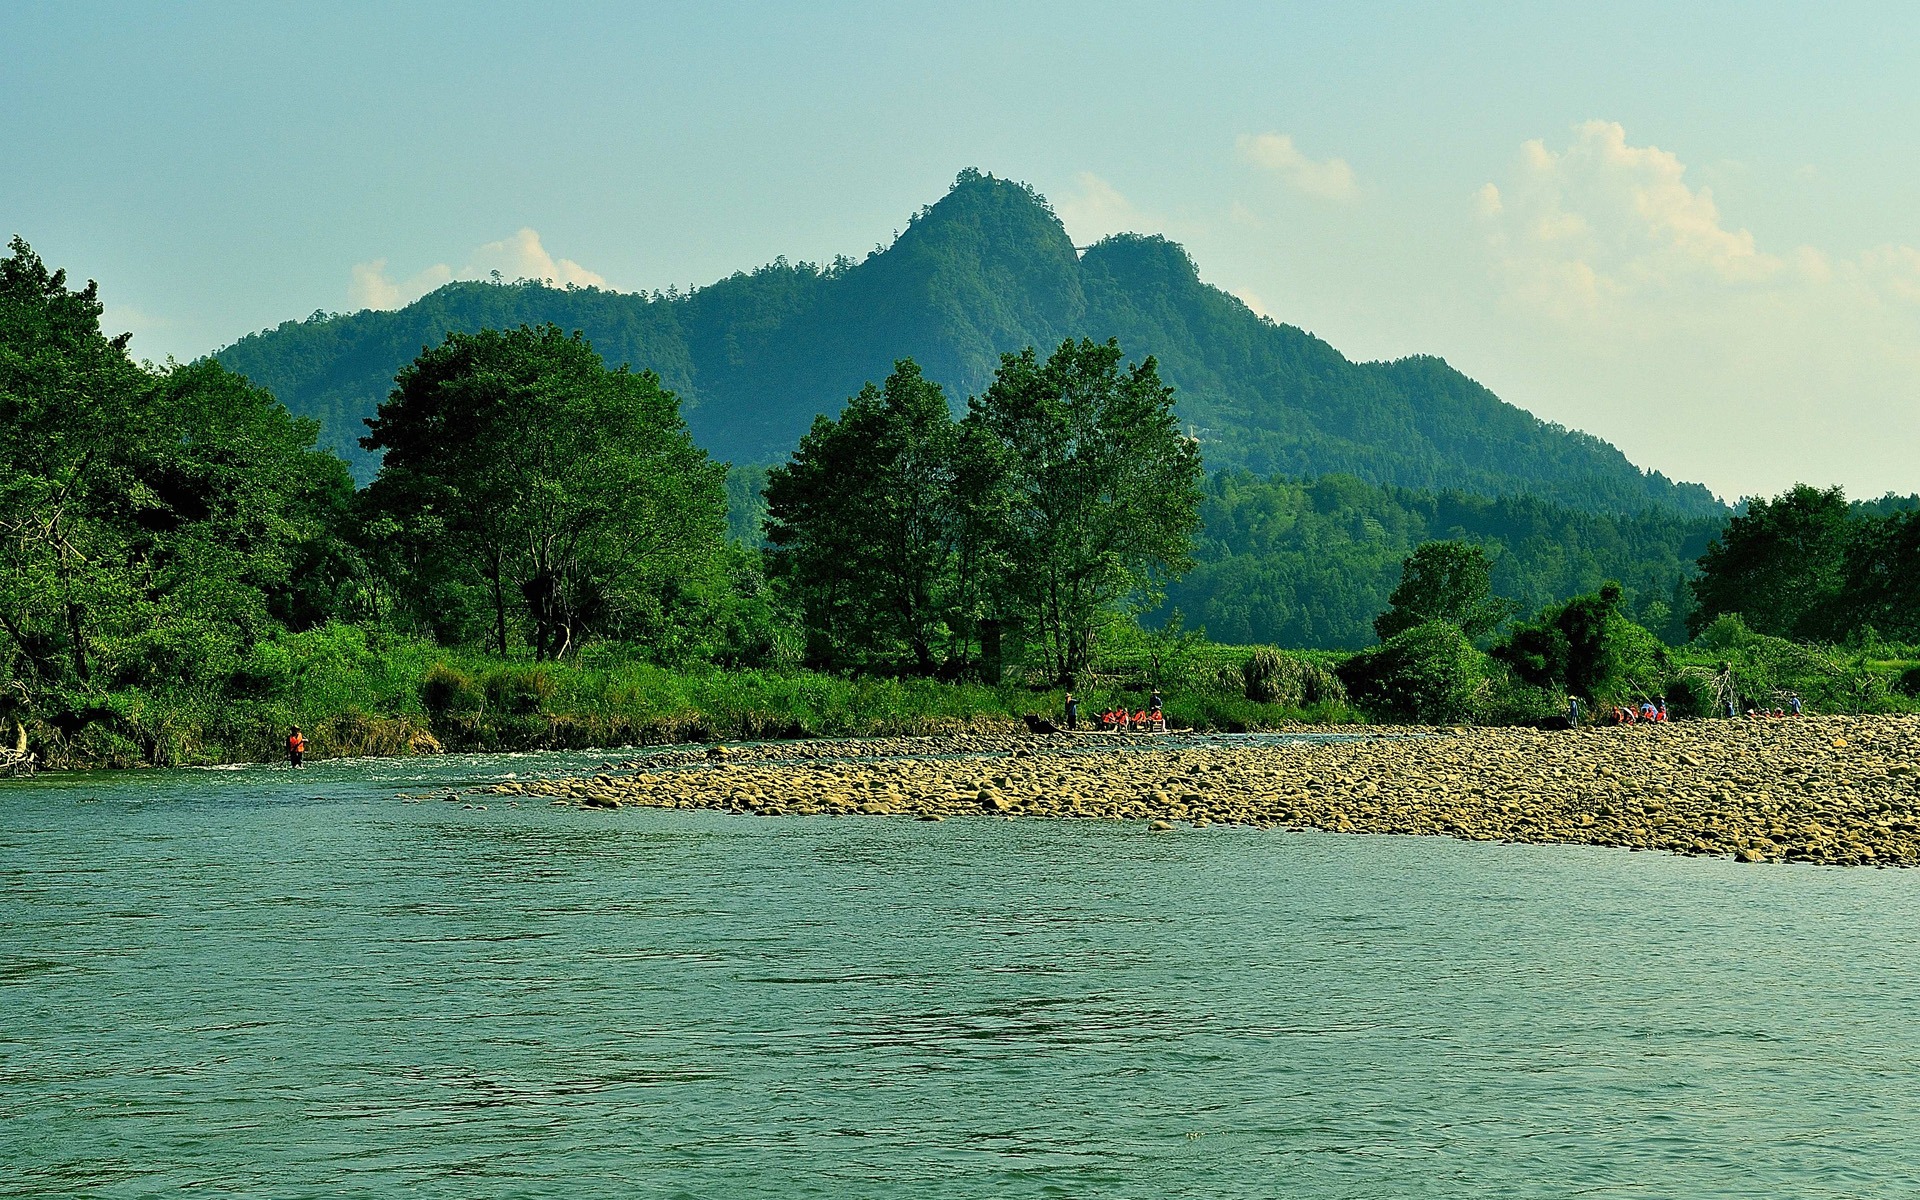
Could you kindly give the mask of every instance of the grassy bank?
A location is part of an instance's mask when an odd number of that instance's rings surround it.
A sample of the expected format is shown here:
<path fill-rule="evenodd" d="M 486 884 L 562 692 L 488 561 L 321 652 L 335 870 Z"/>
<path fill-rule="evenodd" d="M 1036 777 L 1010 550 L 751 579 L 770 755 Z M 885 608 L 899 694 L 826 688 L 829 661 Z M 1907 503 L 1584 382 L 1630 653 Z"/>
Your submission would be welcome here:
<path fill-rule="evenodd" d="M 44 767 L 56 768 L 192 765 L 274 759 L 291 724 L 303 728 L 315 757 L 577 748 L 698 741 L 996 732 L 1023 728 L 1027 713 L 1058 720 L 1065 693 L 1015 669 L 998 685 L 917 678 L 849 677 L 797 670 L 670 669 L 650 662 L 636 648 L 595 643 L 558 664 L 455 650 L 344 624 L 257 642 L 212 684 L 163 691 L 129 687 L 69 699 L 60 721 L 28 720 L 28 742 Z M 1111 707 L 1141 708 L 1151 687 L 1160 686 L 1173 727 L 1231 731 L 1377 720 L 1496 724 L 1552 722 L 1564 709 L 1564 691 L 1523 687 L 1477 650 L 1449 656 L 1408 656 L 1349 702 L 1355 655 L 1282 651 L 1133 632 L 1108 640 L 1079 693 L 1083 721 Z M 1625 662 L 1612 678 L 1607 704 L 1665 695 L 1676 718 L 1717 715 L 1729 696 L 1770 706 L 1791 691 L 1815 713 L 1920 712 L 1920 671 L 1909 653 L 1809 647 L 1718 626 L 1693 645 Z"/>
<path fill-rule="evenodd" d="M 288 726 L 301 726 L 313 757 L 576 748 L 697 741 L 991 732 L 1020 728 L 1027 713 L 1059 719 L 1065 693 L 1014 679 L 997 686 L 916 678 L 850 678 L 813 672 L 663 668 L 620 646 L 591 646 L 562 663 L 538 663 L 454 650 L 343 624 L 262 642 L 248 653 L 227 687 L 217 691 L 123 689 L 90 700 L 85 723 L 29 722 L 29 741 L 45 767 L 56 768 L 194 765 L 277 758 Z M 1241 730 L 1361 719 L 1339 702 L 1258 702 L 1246 699 L 1238 665 L 1247 651 L 1223 646 L 1163 667 L 1169 722 L 1195 728 Z M 1122 655 L 1104 663 L 1080 696 L 1083 716 L 1123 703 L 1137 709 L 1143 702 L 1153 664 Z"/>

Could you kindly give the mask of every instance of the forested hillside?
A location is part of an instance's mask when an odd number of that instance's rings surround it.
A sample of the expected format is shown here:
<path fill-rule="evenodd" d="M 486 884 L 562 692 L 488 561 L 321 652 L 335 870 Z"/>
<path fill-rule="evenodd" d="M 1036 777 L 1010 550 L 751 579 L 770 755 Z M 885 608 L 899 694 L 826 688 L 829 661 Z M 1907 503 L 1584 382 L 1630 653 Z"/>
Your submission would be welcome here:
<path fill-rule="evenodd" d="M 1530 497 L 1490 498 L 1457 491 L 1434 492 L 1375 486 L 1350 476 L 1327 476 L 1308 482 L 1259 479 L 1243 473 L 1221 473 L 1206 483 L 1193 570 L 1169 587 L 1167 601 L 1218 641 L 1355 649 L 1374 643 L 1373 618 L 1386 607 L 1406 556 L 1426 540 L 1450 539 L 1483 544 L 1493 557 L 1493 590 L 1527 613 L 1618 579 L 1632 618 L 1673 644 L 1686 641 L 1691 566 L 1726 522 L 1720 517 L 1691 517 L 1655 509 L 1624 516 L 1584 512 Z"/>
<path fill-rule="evenodd" d="M 1312 334 L 1256 316 L 1235 298 L 1202 282 L 1185 250 L 1163 238 L 1121 234 L 1078 254 L 1045 200 L 1024 186 L 968 171 L 941 202 L 920 211 L 890 248 L 823 267 L 780 261 L 685 294 L 632 294 L 531 284 L 454 283 L 398 311 L 315 316 L 244 338 L 217 357 L 322 426 L 322 442 L 347 456 L 364 482 L 375 468 L 356 443 L 400 366 L 449 333 L 548 322 L 583 331 L 609 362 L 654 370 L 682 399 L 693 434 L 716 457 L 744 464 L 783 461 L 818 413 L 828 412 L 911 355 L 956 405 L 985 387 L 1004 352 L 1056 346 L 1065 337 L 1117 338 L 1130 352 L 1155 354 L 1164 379 L 1176 389 L 1179 418 L 1199 436 L 1207 466 L 1302 477 L 1338 472 L 1377 484 L 1491 494 L 1531 494 L 1586 511 L 1633 512 L 1651 506 L 1694 515 L 1723 512 L 1706 489 L 1639 470 L 1607 442 L 1535 419 L 1433 357 L 1355 364 Z"/>

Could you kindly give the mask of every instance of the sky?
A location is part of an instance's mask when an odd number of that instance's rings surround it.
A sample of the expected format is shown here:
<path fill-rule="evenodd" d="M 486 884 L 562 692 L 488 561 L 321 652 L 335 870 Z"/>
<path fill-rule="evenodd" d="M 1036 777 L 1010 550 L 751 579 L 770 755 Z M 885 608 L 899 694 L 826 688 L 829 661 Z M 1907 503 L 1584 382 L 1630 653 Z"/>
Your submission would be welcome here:
<path fill-rule="evenodd" d="M 1815 482 L 1862 496 L 1920 488 L 1920 6 L 1669 3 L 1024 4 L 88 5 L 8 1 L 0 15 L 0 237 L 19 233 L 51 264 L 100 282 L 110 331 L 130 330 L 138 357 L 189 360 L 290 317 L 398 305 L 451 278 L 540 277 L 633 290 L 700 285 L 775 258 L 824 261 L 885 245 L 966 166 L 1031 183 L 1050 199 L 1078 245 L 1121 230 L 1165 234 L 1188 247 L 1206 280 L 1360 360 L 1436 354 L 1539 417 L 1606 437 L 1636 462 L 1734 498 Z"/>

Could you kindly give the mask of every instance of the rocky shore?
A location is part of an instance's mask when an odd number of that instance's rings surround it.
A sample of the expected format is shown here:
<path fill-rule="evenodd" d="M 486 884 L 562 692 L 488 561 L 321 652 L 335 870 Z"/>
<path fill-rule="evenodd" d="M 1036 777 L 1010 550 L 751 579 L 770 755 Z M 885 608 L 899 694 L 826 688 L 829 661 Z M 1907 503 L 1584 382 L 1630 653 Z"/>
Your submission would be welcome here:
<path fill-rule="evenodd" d="M 618 764 L 591 778 L 498 784 L 496 793 L 606 809 L 631 805 L 715 809 L 758 815 L 990 816 L 1138 820 L 1157 832 L 1218 823 L 1359 833 L 1438 834 L 1477 840 L 1574 843 L 1735 857 L 1741 861 L 1920 866 L 1920 716 L 1879 716 L 1700 722 L 1549 732 L 1518 728 L 1378 730 L 1339 740 L 1235 745 L 1231 738 L 1184 744 L 1179 737 L 1121 742 L 1069 735 L 942 738 L 803 743 L 672 752 Z"/>

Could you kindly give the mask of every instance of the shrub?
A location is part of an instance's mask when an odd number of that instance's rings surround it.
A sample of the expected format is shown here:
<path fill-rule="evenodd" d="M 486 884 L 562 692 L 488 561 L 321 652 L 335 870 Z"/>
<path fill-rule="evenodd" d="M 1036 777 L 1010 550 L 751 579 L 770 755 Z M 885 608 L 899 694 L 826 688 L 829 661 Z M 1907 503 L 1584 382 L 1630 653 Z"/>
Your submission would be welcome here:
<path fill-rule="evenodd" d="M 1486 660 L 1457 627 L 1442 621 L 1430 621 L 1401 633 L 1381 645 L 1353 656 L 1340 668 L 1340 678 L 1355 704 L 1370 715 L 1382 719 L 1441 723 L 1470 718 L 1487 686 Z"/>
<path fill-rule="evenodd" d="M 1300 676 L 1297 661 L 1271 648 L 1261 646 L 1243 665 L 1241 672 L 1246 699 L 1261 703 L 1279 703 L 1297 705 L 1301 697 Z"/>
<path fill-rule="evenodd" d="M 437 716 L 451 714 L 471 714 L 484 710 L 486 695 L 472 676 L 444 663 L 436 663 L 427 669 L 419 688 L 419 694 L 422 705 L 428 712 Z"/>
<path fill-rule="evenodd" d="M 1533 621 L 1518 626 L 1491 654 L 1506 665 L 1520 682 L 1531 688 L 1579 694 L 1598 704 L 1640 700 L 1659 693 L 1670 667 L 1665 647 L 1653 634 L 1629 620 L 1621 611 L 1623 595 L 1618 585 L 1610 582 L 1595 594 L 1581 596 L 1543 610 Z"/>
<path fill-rule="evenodd" d="M 1245 697 L 1250 701 L 1300 708 L 1323 703 L 1345 704 L 1347 693 L 1338 676 L 1321 662 L 1284 653 L 1269 647 L 1260 647 L 1240 668 L 1239 677 Z"/>
<path fill-rule="evenodd" d="M 488 702 L 495 710 L 516 715 L 531 715 L 541 713 L 558 692 L 551 673 L 543 667 L 506 667 L 492 673 L 484 680 L 484 690 Z"/>

